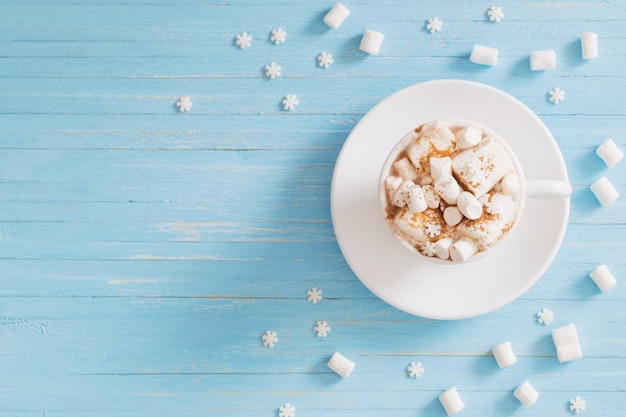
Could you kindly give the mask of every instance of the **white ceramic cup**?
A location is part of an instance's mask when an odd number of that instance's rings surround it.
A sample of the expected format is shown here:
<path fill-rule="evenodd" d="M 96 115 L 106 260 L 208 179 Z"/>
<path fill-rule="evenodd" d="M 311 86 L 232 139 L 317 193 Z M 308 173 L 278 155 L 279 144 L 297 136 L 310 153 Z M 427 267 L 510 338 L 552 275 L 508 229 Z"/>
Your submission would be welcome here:
<path fill-rule="evenodd" d="M 494 252 L 494 250 L 500 243 L 508 238 L 522 216 L 524 206 L 526 198 L 566 198 L 570 196 L 572 188 L 568 182 L 557 180 L 537 180 L 527 181 L 520 163 L 513 151 L 502 137 L 484 125 L 471 121 L 459 119 L 449 119 L 440 121 L 452 126 L 467 127 L 475 127 L 488 136 L 494 138 L 506 152 L 513 165 L 520 182 L 520 191 L 515 221 L 511 230 L 490 248 L 479 252 L 472 256 L 464 263 L 477 260 Z M 388 229 L 400 243 L 412 253 L 424 259 L 439 263 L 451 265 L 462 264 L 451 260 L 445 260 L 435 257 L 425 256 L 403 238 L 395 234 L 389 224 L 387 208 L 389 204 L 385 182 L 390 173 L 392 165 L 398 158 L 401 152 L 407 149 L 409 144 L 417 138 L 414 130 L 405 135 L 393 148 L 386 159 L 380 174 L 379 185 L 379 200 L 383 218 L 388 225 Z M 435 121 L 422 124 L 426 125 Z"/>

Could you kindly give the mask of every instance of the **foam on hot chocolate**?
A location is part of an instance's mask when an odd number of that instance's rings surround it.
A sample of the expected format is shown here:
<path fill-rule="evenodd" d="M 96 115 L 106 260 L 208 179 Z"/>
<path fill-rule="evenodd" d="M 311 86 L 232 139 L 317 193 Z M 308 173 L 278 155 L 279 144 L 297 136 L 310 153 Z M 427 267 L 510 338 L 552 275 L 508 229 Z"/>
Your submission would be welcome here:
<path fill-rule="evenodd" d="M 511 229 L 517 219 L 521 196 L 520 180 L 508 148 L 503 140 L 487 129 L 473 122 L 443 120 L 424 124 L 405 137 L 406 145 L 398 154 L 383 177 L 387 205 L 386 209 L 387 219 L 394 234 L 423 255 L 462 263 L 476 253 L 487 251 L 499 242 Z"/>

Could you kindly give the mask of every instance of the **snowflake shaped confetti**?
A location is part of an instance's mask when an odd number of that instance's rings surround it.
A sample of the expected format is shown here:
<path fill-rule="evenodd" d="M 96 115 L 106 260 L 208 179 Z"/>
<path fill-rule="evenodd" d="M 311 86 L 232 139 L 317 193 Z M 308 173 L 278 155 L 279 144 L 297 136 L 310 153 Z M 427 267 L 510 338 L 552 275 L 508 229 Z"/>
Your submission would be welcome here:
<path fill-rule="evenodd" d="M 263 345 L 269 347 L 269 348 L 273 348 L 274 346 L 279 340 L 277 336 L 277 333 L 269 330 L 267 330 L 262 336 Z"/>
<path fill-rule="evenodd" d="M 330 331 L 330 327 L 326 321 L 316 321 L 316 323 L 313 329 L 317 335 L 318 337 L 323 338 L 321 337 L 326 337 Z"/>
<path fill-rule="evenodd" d="M 282 406 L 279 407 L 279 417 L 295 417 L 295 407 L 290 404 L 291 403 L 287 403 Z"/>
<path fill-rule="evenodd" d="M 435 244 L 430 242 L 425 244 L 420 248 L 422 249 L 422 253 L 426 256 L 432 257 L 435 256 L 436 251 L 435 246 Z"/>
<path fill-rule="evenodd" d="M 281 44 L 281 43 L 285 42 L 287 34 L 285 30 L 279 27 L 279 28 L 272 30 L 270 40 L 276 44 L 277 45 Z"/>
<path fill-rule="evenodd" d="M 578 414 L 585 410 L 586 406 L 586 401 L 579 396 L 575 397 L 568 402 L 570 402 L 569 409 L 575 413 Z"/>
<path fill-rule="evenodd" d="M 299 103 L 299 102 L 296 95 L 294 94 L 287 94 L 283 100 L 282 101 L 283 106 L 285 110 L 293 110 Z"/>
<path fill-rule="evenodd" d="M 549 91 L 549 99 L 552 103 L 557 104 L 561 102 L 565 99 L 565 92 L 558 87 L 556 87 Z"/>
<path fill-rule="evenodd" d="M 250 47 L 252 38 L 247 32 L 243 32 L 243 33 L 236 35 L 235 41 L 236 45 L 240 47 L 242 49 L 249 47 Z"/>
<path fill-rule="evenodd" d="M 328 67 L 334 63 L 334 62 L 332 54 L 326 52 L 322 52 L 317 56 L 319 66 L 325 68 L 325 69 L 330 68 Z"/>
<path fill-rule="evenodd" d="M 272 78 L 272 79 L 280 76 L 281 74 L 281 67 L 274 62 L 270 63 L 270 64 L 265 66 L 265 73 L 267 77 Z"/>
<path fill-rule="evenodd" d="M 315 304 L 320 301 L 322 300 L 322 290 L 315 288 L 317 287 L 312 287 L 311 289 L 307 291 L 307 300 L 313 304 Z"/>
<path fill-rule="evenodd" d="M 177 108 L 178 106 L 179 112 L 186 112 L 190 111 L 191 108 L 193 103 L 191 101 L 190 97 L 180 97 L 176 103 Z"/>
<path fill-rule="evenodd" d="M 551 324 L 554 320 L 554 315 L 552 311 L 546 308 L 544 308 L 538 312 L 537 313 L 537 322 L 543 325 L 547 325 Z"/>
<path fill-rule="evenodd" d="M 421 377 L 424 371 L 424 368 L 421 362 L 411 362 L 407 368 L 408 373 L 410 377 L 417 378 Z"/>
<path fill-rule="evenodd" d="M 432 34 L 436 32 L 440 32 L 442 28 L 443 23 L 438 17 L 428 18 L 426 26 L 427 30 Z"/>
<path fill-rule="evenodd" d="M 427 222 L 425 225 L 424 230 L 427 235 L 432 238 L 440 235 L 441 231 L 441 226 L 438 224 L 430 222 Z"/>
<path fill-rule="evenodd" d="M 504 16 L 504 14 L 501 7 L 493 6 L 492 6 L 488 9 L 487 13 L 489 20 L 493 22 L 500 22 Z"/>

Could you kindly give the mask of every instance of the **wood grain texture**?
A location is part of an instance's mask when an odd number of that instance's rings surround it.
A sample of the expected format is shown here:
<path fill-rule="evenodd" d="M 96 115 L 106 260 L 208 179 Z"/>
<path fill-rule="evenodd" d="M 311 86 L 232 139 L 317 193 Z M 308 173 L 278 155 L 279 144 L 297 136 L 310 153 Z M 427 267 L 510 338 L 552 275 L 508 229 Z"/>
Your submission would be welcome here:
<path fill-rule="evenodd" d="M 351 15 L 337 31 L 326 28 L 321 19 L 334 2 L 241 0 L 229 2 L 154 0 L 3 0 L 0 7 L 0 416 L 269 416 L 278 416 L 278 406 L 290 401 L 299 416 L 444 416 L 436 396 L 455 385 L 467 405 L 464 416 L 567 416 L 569 399 L 579 395 L 587 401 L 587 414 L 617 417 L 626 413 L 626 259 L 625 199 L 601 209 L 588 186 L 605 174 L 623 195 L 626 191 L 626 162 L 608 170 L 593 152 L 609 136 L 626 148 L 626 2 L 615 0 L 499 2 L 506 15 L 499 25 L 486 20 L 489 4 L 476 1 L 349 1 Z M 402 87 L 437 78 L 458 78 L 486 83 L 516 96 L 540 116 L 561 146 L 574 190 L 567 234 L 555 261 L 535 287 L 508 306 L 480 318 L 442 323 L 408 315 L 385 304 L 366 289 L 348 268 L 334 237 L 329 208 L 331 178 L 339 150 L 353 127 L 372 106 Z M 549 330 L 572 322 L 578 327 L 585 357 L 580 361 L 558 364 Z M 499 64 L 492 69 L 472 64 L 467 59 L 474 43 L 499 48 Z M 607 263 L 620 284 L 608 293 L 601 293 L 587 275 L 599 263 Z M 558 69 L 538 73 L 528 70 L 531 50 L 556 49 Z M 516 386 L 528 378 L 541 394 L 536 406 L 524 410 L 511 394 Z M 350 379 L 342 380 L 324 365 L 335 350 L 358 364 Z M 357 46 L 366 27 L 385 33 L 380 56 L 366 56 Z M 510 340 L 520 361 L 509 369 L 498 369 L 489 349 Z M 578 36 L 588 30 L 599 33 L 600 59 L 582 61 Z M 535 313 L 545 306 L 555 311 L 555 323 L 547 328 L 536 323 Z M 280 25 L 287 31 L 287 41 L 277 47 L 269 41 L 270 31 Z M 286 93 L 297 94 L 301 104 L 292 112 L 283 111 L 281 101 Z M 261 334 L 271 328 L 281 339 L 272 350 L 261 345 Z M 405 366 L 421 360 L 426 370 L 421 379 L 408 378 Z M 244 30 L 253 35 L 252 47 L 240 51 L 233 38 Z M 316 320 L 327 320 L 332 330 L 327 338 L 317 338 L 312 328 Z M 443 32 L 430 35 L 424 22 L 435 15 L 444 20 Z M 553 106 L 546 94 L 556 85 L 566 91 L 565 102 Z M 328 70 L 317 67 L 316 56 L 323 51 L 332 52 L 335 62 Z M 282 66 L 281 78 L 265 79 L 262 68 L 273 61 Z M 174 102 L 185 94 L 193 99 L 191 113 L 179 114 Z M 317 306 L 306 302 L 307 289 L 321 287 L 324 298 Z"/>

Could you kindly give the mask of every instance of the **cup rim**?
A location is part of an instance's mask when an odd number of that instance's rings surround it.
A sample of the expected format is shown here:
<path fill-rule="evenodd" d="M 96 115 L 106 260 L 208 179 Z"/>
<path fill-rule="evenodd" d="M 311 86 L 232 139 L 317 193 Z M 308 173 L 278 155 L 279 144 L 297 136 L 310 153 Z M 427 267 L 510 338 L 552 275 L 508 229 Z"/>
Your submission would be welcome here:
<path fill-rule="evenodd" d="M 490 255 L 500 246 L 502 242 L 508 240 L 516 228 L 522 216 L 526 199 L 526 181 L 523 169 L 515 153 L 503 137 L 488 127 L 480 123 L 465 119 L 457 118 L 434 120 L 424 122 L 405 134 L 392 148 L 385 160 L 379 175 L 379 206 L 383 220 L 386 224 L 386 228 L 401 245 L 413 255 L 430 262 L 446 265 L 462 265 L 479 260 Z M 442 259 L 436 256 L 431 257 L 424 255 L 406 241 L 393 232 L 387 216 L 387 194 L 385 182 L 392 165 L 396 160 L 399 153 L 403 151 L 412 140 L 416 139 L 416 130 L 421 127 L 433 123 L 444 123 L 448 126 L 474 127 L 479 129 L 491 137 L 495 138 L 504 149 L 513 164 L 520 183 L 520 190 L 518 198 L 517 211 L 513 225 L 509 231 L 488 250 L 479 251 L 464 262 L 456 262 L 449 259 Z"/>

